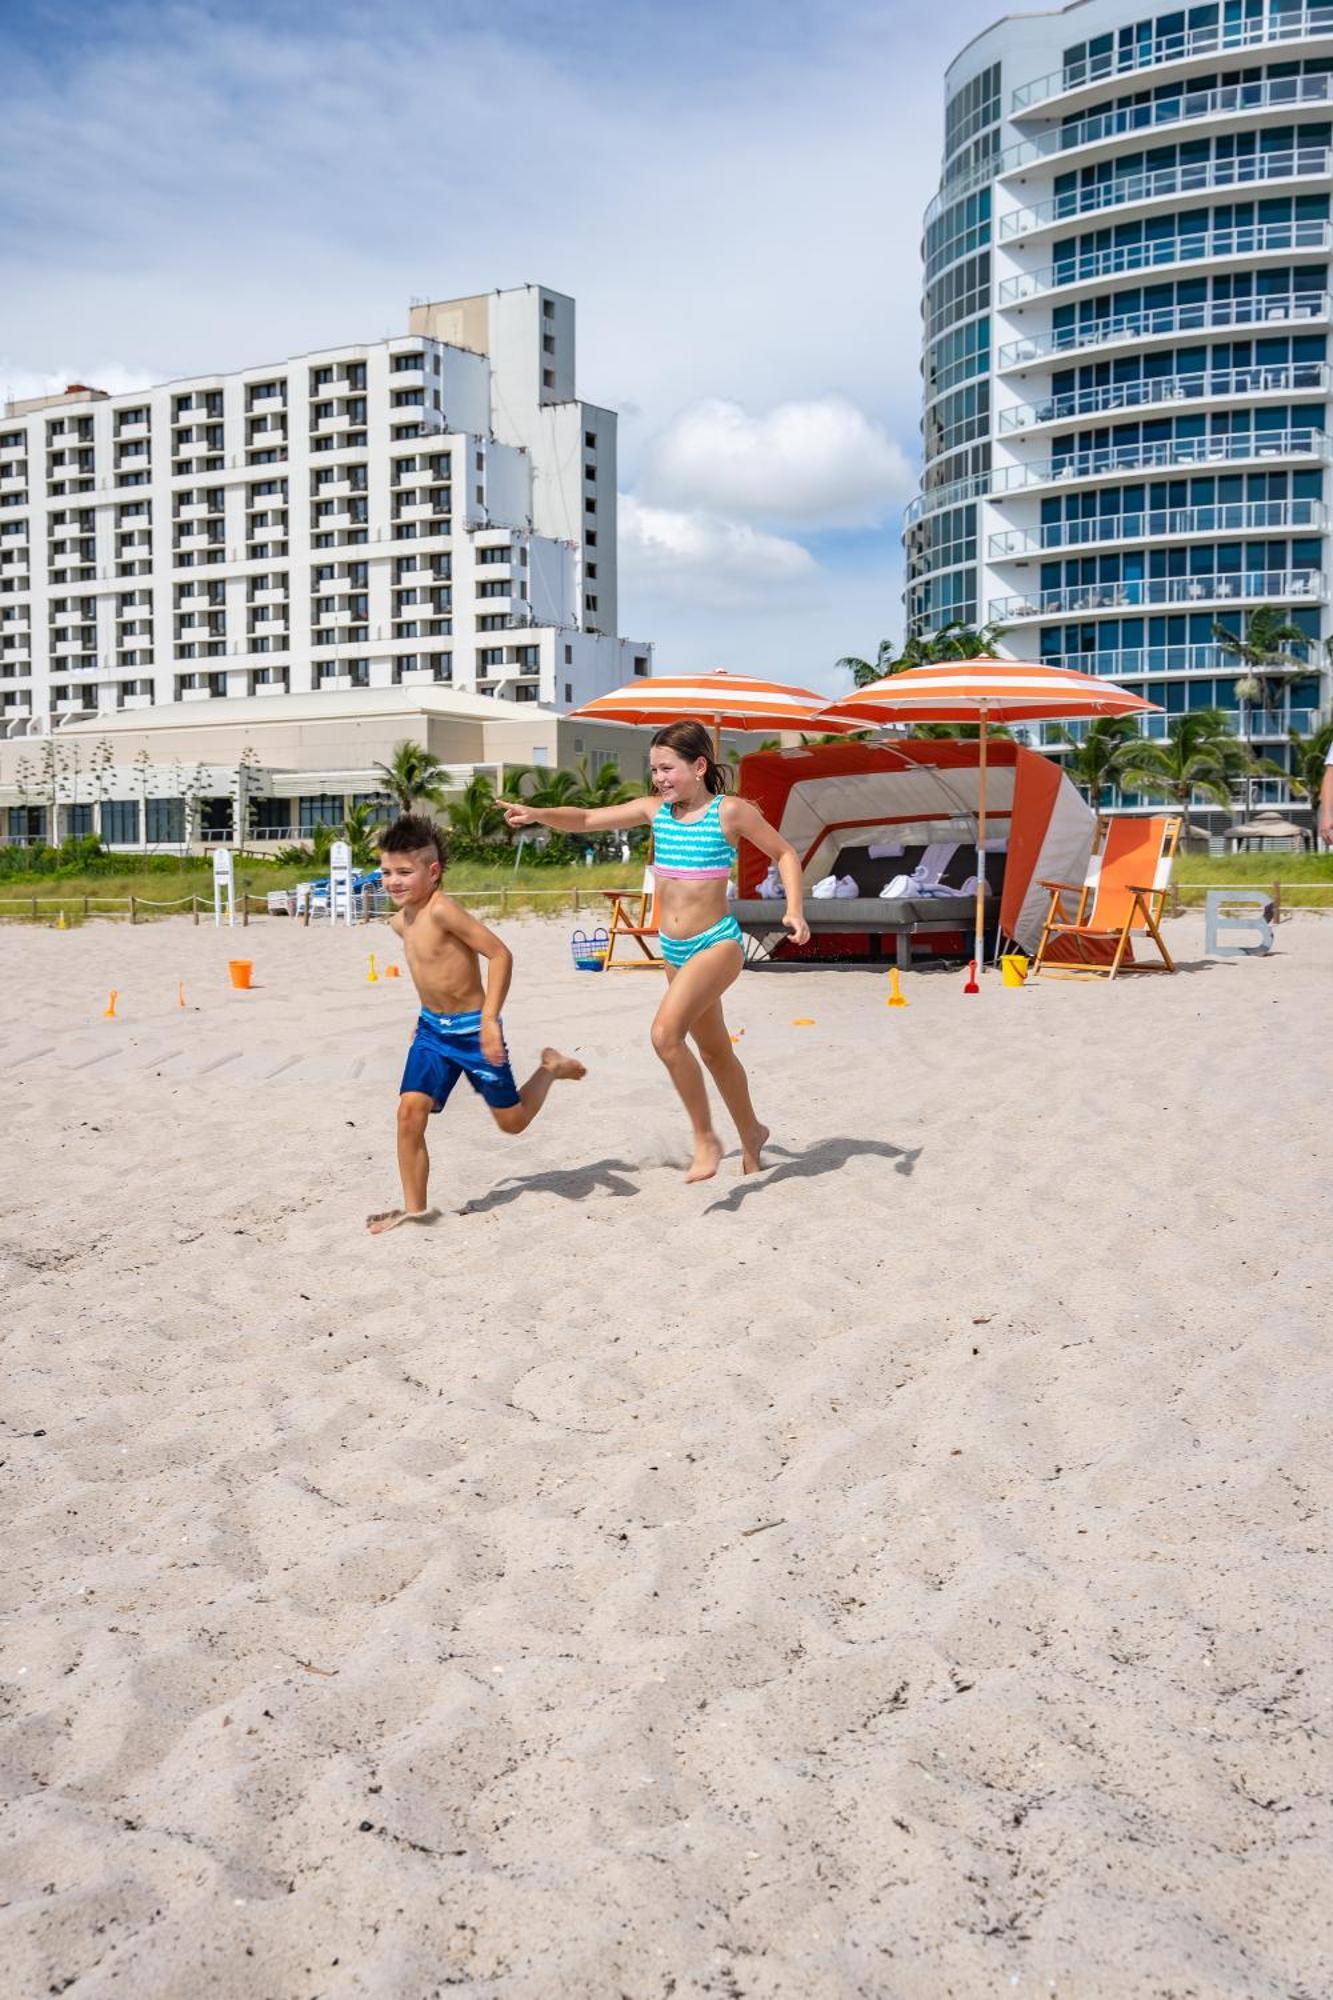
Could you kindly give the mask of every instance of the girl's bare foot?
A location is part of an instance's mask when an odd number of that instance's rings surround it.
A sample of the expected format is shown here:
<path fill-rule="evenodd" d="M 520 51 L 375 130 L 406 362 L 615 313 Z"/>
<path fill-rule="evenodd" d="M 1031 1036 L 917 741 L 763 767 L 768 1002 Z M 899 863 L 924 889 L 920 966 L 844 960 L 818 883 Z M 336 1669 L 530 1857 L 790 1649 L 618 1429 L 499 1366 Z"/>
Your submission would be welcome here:
<path fill-rule="evenodd" d="M 762 1151 L 770 1136 L 770 1129 L 762 1125 L 757 1125 L 750 1139 L 742 1142 L 742 1173 L 746 1176 L 763 1170 Z"/>
<path fill-rule="evenodd" d="M 400 1208 L 371 1215 L 367 1217 L 367 1228 L 370 1233 L 377 1234 L 385 1233 L 407 1222 L 424 1222 L 432 1219 L 434 1211 L 407 1212 Z"/>
<path fill-rule="evenodd" d="M 575 1058 L 566 1056 L 551 1046 L 542 1049 L 540 1061 L 542 1068 L 550 1072 L 556 1080 L 578 1080 L 586 1076 L 586 1066 Z"/>
<path fill-rule="evenodd" d="M 722 1144 L 715 1135 L 711 1134 L 696 1140 L 693 1159 L 685 1176 L 686 1184 L 707 1180 L 715 1176 L 722 1157 Z"/>

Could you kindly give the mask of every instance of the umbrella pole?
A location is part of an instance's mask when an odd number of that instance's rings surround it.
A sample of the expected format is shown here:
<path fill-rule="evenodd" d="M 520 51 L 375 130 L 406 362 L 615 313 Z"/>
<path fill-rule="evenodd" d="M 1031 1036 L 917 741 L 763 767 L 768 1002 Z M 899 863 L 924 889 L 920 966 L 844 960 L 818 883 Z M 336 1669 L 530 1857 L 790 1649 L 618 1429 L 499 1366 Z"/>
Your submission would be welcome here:
<path fill-rule="evenodd" d="M 979 975 L 985 971 L 984 948 L 985 850 L 986 830 L 987 734 L 986 710 L 984 704 L 980 711 L 979 742 L 979 786 L 977 828 L 977 883 L 975 901 L 974 936 L 974 955 Z"/>

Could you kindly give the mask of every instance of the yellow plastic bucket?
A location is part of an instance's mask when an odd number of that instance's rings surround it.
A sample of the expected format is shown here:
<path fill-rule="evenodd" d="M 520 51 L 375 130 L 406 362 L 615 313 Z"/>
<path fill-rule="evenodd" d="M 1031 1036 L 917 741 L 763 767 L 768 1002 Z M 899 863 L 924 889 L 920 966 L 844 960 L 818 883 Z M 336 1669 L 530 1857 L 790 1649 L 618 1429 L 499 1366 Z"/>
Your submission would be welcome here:
<path fill-rule="evenodd" d="M 1028 957 L 1020 953 L 1001 955 L 1002 984 L 1009 987 L 1021 987 L 1025 982 L 1026 971 L 1029 963 Z"/>
<path fill-rule="evenodd" d="M 231 984 L 238 989 L 249 989 L 251 985 L 251 976 L 254 962 L 246 960 L 228 960 Z"/>

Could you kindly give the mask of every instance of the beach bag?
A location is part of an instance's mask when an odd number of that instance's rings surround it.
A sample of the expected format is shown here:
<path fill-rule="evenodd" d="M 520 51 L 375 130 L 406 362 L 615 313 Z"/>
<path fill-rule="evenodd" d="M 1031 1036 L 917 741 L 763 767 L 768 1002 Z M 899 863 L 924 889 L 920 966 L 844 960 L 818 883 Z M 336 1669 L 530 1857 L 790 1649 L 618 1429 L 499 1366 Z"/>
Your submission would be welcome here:
<path fill-rule="evenodd" d="M 604 970 L 609 949 L 609 932 L 604 928 L 597 928 L 590 938 L 583 930 L 575 930 L 571 940 L 571 951 L 575 968 L 580 971 L 597 972 Z"/>

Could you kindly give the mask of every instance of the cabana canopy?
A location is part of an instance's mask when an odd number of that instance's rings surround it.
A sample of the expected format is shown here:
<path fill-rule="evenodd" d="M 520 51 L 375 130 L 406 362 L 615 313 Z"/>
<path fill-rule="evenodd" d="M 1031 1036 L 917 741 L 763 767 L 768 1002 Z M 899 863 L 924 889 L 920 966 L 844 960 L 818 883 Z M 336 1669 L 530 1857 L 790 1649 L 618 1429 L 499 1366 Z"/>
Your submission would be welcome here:
<path fill-rule="evenodd" d="M 960 843 L 974 840 L 980 800 L 980 753 L 977 741 L 908 739 L 888 745 L 835 744 L 753 754 L 741 760 L 738 787 L 792 843 L 801 859 L 807 893 L 818 878 L 836 872 L 840 849 L 883 841 L 923 844 L 956 836 Z M 1048 899 L 1038 880 L 1082 881 L 1091 850 L 1095 815 L 1056 762 L 1002 740 L 988 745 L 987 812 L 991 838 L 1008 841 L 999 919 L 1001 932 L 1028 950 L 1036 945 Z M 769 863 L 766 856 L 743 842 L 739 854 L 739 895 L 753 898 Z M 960 929 L 967 923 L 965 902 L 960 911 Z"/>

